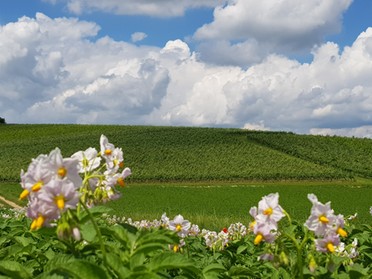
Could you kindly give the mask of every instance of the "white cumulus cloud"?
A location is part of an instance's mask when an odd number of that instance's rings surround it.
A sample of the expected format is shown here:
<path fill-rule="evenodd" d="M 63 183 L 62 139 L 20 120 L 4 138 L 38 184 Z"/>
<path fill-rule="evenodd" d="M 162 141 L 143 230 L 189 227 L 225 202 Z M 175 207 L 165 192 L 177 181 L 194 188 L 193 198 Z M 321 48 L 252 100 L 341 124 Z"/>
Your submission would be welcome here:
<path fill-rule="evenodd" d="M 358 36 L 353 44 L 342 49 L 337 44 L 330 42 L 318 45 L 313 51 L 313 62 L 302 63 L 279 54 L 269 54 L 249 67 L 217 65 L 200 59 L 199 54 L 190 50 L 188 44 L 181 40 L 168 41 L 163 48 L 136 45 L 112 39 L 108 37 L 96 38 L 99 27 L 95 23 L 82 21 L 72 18 L 51 18 L 39 13 L 33 18 L 24 17 L 15 22 L 0 26 L 0 112 L 8 123 L 84 123 L 217 126 L 256 129 L 284 130 L 302 133 L 331 133 L 371 137 L 372 109 L 372 28 L 368 28 Z"/>
<path fill-rule="evenodd" d="M 244 60 L 248 62 L 264 59 L 270 53 L 286 54 L 291 53 L 300 53 L 304 50 L 308 51 L 315 45 L 321 43 L 326 35 L 337 33 L 342 29 L 342 16 L 353 0 L 309 0 L 305 1 L 289 0 L 276 1 L 266 0 L 233 0 L 224 5 L 219 6 L 214 9 L 214 17 L 213 21 L 202 26 L 194 33 L 194 38 L 202 42 L 209 41 L 209 45 L 217 45 L 217 49 L 212 50 L 211 54 L 204 42 L 199 49 L 201 55 L 208 61 L 212 60 L 219 64 L 224 64 L 226 59 L 226 52 L 231 56 L 235 53 Z M 242 65 L 235 61 L 231 58 L 230 63 L 236 65 Z M 226 41 L 230 42 L 230 46 L 226 45 Z"/>
<path fill-rule="evenodd" d="M 144 40 L 147 36 L 147 34 L 143 32 L 136 32 L 132 34 L 131 37 L 131 41 L 134 42 L 138 42 Z"/>
<path fill-rule="evenodd" d="M 180 0 L 176 1 L 172 0 L 135 0 L 137 1 L 129 0 L 112 0 L 108 1 L 96 0 L 43 0 L 54 4 L 61 2 L 66 4 L 69 11 L 75 14 L 80 14 L 95 11 L 102 11 L 122 15 L 147 15 L 161 17 L 183 16 L 186 10 L 201 7 L 214 7 L 226 1 L 227 0 L 200 0 L 196 1 L 184 0 Z"/>

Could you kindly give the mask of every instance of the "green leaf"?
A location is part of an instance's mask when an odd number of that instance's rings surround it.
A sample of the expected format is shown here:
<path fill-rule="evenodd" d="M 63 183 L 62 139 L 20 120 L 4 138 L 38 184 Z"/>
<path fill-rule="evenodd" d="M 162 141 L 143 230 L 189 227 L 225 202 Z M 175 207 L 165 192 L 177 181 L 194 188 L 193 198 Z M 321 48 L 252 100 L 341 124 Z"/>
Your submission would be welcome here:
<path fill-rule="evenodd" d="M 145 255 L 149 254 L 149 253 L 157 251 L 157 250 L 166 248 L 164 244 L 154 242 L 156 243 L 151 243 L 139 246 L 137 248 L 133 253 L 132 256 L 136 255 L 141 253 Z"/>
<path fill-rule="evenodd" d="M 14 261 L 0 261 L 0 271 L 1 273 L 9 276 L 13 279 L 19 279 L 17 278 L 23 279 L 32 278 L 32 274 L 27 270 L 19 263 Z"/>
<path fill-rule="evenodd" d="M 239 278 L 241 276 L 254 276 L 254 273 L 250 272 L 252 271 L 246 267 L 242 266 L 232 266 L 229 271 L 228 273 L 230 277 L 237 276 Z"/>
<path fill-rule="evenodd" d="M 76 259 L 72 256 L 74 255 L 67 255 L 59 254 L 57 255 L 47 262 L 47 263 L 44 267 L 44 272 L 47 272 L 59 267 L 60 266 L 66 265 L 66 266 L 70 264 L 70 262 L 74 261 Z"/>
<path fill-rule="evenodd" d="M 64 264 L 59 266 L 55 266 L 53 269 L 48 272 L 48 275 L 59 274 L 65 274 L 70 275 L 77 279 L 87 279 L 85 278 L 94 279 L 109 279 L 107 272 L 103 268 L 98 265 L 94 263 L 89 262 L 85 260 L 72 260 L 67 263 L 69 264 Z"/>
<path fill-rule="evenodd" d="M 111 228 L 108 228 L 108 232 L 111 232 L 111 235 L 124 246 L 128 246 L 128 242 L 130 241 L 129 237 L 129 233 L 121 226 L 116 225 Z"/>
<path fill-rule="evenodd" d="M 107 257 L 107 262 L 109 266 L 112 270 L 118 277 L 119 279 L 123 279 L 127 277 L 127 276 L 130 272 L 129 269 L 124 266 L 125 263 L 123 263 L 118 255 L 114 253 L 109 253 L 105 256 Z"/>
<path fill-rule="evenodd" d="M 35 242 L 32 238 L 20 236 L 15 236 L 14 239 L 23 246 L 25 247 L 26 246 L 30 244 L 34 244 Z"/>
<path fill-rule="evenodd" d="M 239 254 L 240 254 L 246 250 L 247 250 L 248 246 L 244 245 L 240 245 L 238 248 L 236 253 Z"/>
<path fill-rule="evenodd" d="M 221 264 L 215 263 L 213 263 L 205 267 L 202 271 L 204 278 L 207 279 L 218 278 L 219 274 L 226 271 L 225 267 Z"/>
<path fill-rule="evenodd" d="M 157 272 L 166 269 L 180 269 L 189 271 L 196 274 L 200 273 L 199 269 L 195 267 L 195 262 L 192 261 L 181 254 L 175 253 L 162 253 L 151 260 L 149 264 L 149 270 Z"/>
<path fill-rule="evenodd" d="M 351 266 L 350 265 L 349 274 L 349 275 L 351 279 L 356 278 L 362 278 L 368 275 L 369 275 L 369 268 L 365 268 L 361 265 L 359 264 L 355 264 Z"/>
<path fill-rule="evenodd" d="M 130 269 L 134 271 L 135 269 L 136 271 L 141 270 L 141 271 L 147 268 L 143 265 L 146 258 L 144 254 L 140 253 L 130 257 Z"/>
<path fill-rule="evenodd" d="M 83 239 L 89 242 L 92 242 L 95 238 L 97 234 L 96 229 L 95 231 L 94 225 L 90 222 L 88 222 L 81 225 L 80 230 L 81 234 Z"/>

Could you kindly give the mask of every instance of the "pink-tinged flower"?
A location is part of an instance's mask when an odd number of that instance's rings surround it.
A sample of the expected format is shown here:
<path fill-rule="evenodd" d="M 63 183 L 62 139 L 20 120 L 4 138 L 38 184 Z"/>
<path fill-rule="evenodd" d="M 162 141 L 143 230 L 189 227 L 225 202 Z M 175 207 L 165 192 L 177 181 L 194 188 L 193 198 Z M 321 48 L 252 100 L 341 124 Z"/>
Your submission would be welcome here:
<path fill-rule="evenodd" d="M 53 207 L 50 203 L 40 202 L 40 201 L 38 197 L 33 197 L 29 202 L 28 207 L 25 215 L 33 220 L 31 224 L 31 230 L 35 230 L 39 229 L 44 226 L 50 226 L 50 223 L 55 220 L 59 218 L 59 212 L 56 211 L 54 205 Z"/>
<path fill-rule="evenodd" d="M 247 229 L 243 224 L 238 222 L 238 223 L 231 224 L 228 228 L 228 230 L 229 236 L 231 240 L 236 240 L 240 239 L 246 235 L 247 233 Z"/>
<path fill-rule="evenodd" d="M 185 220 L 182 215 L 178 215 L 171 221 L 169 221 L 169 226 L 168 226 L 170 230 L 177 232 L 178 235 L 183 238 L 184 237 L 188 234 L 191 224 L 188 220 Z"/>
<path fill-rule="evenodd" d="M 324 204 L 318 201 L 317 197 L 313 194 L 308 194 L 308 198 L 313 204 L 311 211 L 311 214 L 305 223 L 305 225 L 308 229 L 312 231 L 318 236 L 322 236 L 326 234 L 328 230 L 332 229 L 332 225 L 334 224 L 336 217 L 333 211 L 330 206 L 330 202 Z"/>
<path fill-rule="evenodd" d="M 101 161 L 101 157 L 98 156 L 98 151 L 94 148 L 90 147 L 84 151 L 79 151 L 75 153 L 70 157 L 78 160 L 79 164 L 79 173 L 83 173 L 87 171 L 91 171 L 99 167 Z"/>
<path fill-rule="evenodd" d="M 123 166 L 123 152 L 121 148 L 115 148 L 115 147 L 111 142 L 110 144 L 106 136 L 102 135 L 101 134 L 100 143 L 101 156 L 106 160 L 107 170 L 115 173 L 119 168 Z"/>
<path fill-rule="evenodd" d="M 265 195 L 259 203 L 258 202 L 258 207 L 257 214 L 255 218 L 257 222 L 273 223 L 275 224 L 282 219 L 285 215 L 282 208 L 279 204 L 279 195 L 280 194 L 276 193 L 274 194 L 270 194 L 266 196 Z"/>
<path fill-rule="evenodd" d="M 274 261 L 274 255 L 270 253 L 266 253 L 261 255 L 260 255 L 257 260 L 266 261 Z"/>
<path fill-rule="evenodd" d="M 340 240 L 338 235 L 335 233 L 328 233 L 324 238 L 318 239 L 315 240 L 316 247 L 317 251 L 324 253 L 330 252 L 333 253 L 336 251 L 336 247 L 340 244 Z"/>
<path fill-rule="evenodd" d="M 196 236 L 200 233 L 200 229 L 198 225 L 194 224 L 192 224 L 188 233 L 189 236 Z"/>
<path fill-rule="evenodd" d="M 65 179 L 65 180 L 56 179 L 53 180 L 43 188 L 43 192 L 39 194 L 40 201 L 48 204 L 52 208 L 56 211 L 56 216 L 68 209 L 75 209 L 79 201 L 79 194 L 74 185 L 70 180 Z"/>
<path fill-rule="evenodd" d="M 113 187 L 117 186 L 117 185 L 121 187 L 125 187 L 125 178 L 131 175 L 131 171 L 129 168 L 125 168 L 121 173 L 114 173 L 114 174 L 109 171 L 104 172 L 105 176 L 106 184 Z"/>
<path fill-rule="evenodd" d="M 186 245 L 185 240 L 182 238 L 181 238 L 178 244 L 170 245 L 169 246 L 170 250 L 174 250 L 172 251 L 175 252 L 175 253 L 180 251 L 182 248 L 182 247 Z"/>
<path fill-rule="evenodd" d="M 344 217 L 342 214 L 338 214 L 340 215 L 335 216 L 335 220 L 333 226 L 334 229 L 336 233 L 343 237 L 347 237 L 347 233 L 344 229 L 345 224 Z"/>
<path fill-rule="evenodd" d="M 47 155 L 40 155 L 35 159 L 33 159 L 28 168 L 27 172 L 21 171 L 21 185 L 23 189 L 24 189 L 19 198 L 22 199 L 26 198 L 30 193 L 34 193 L 38 192 L 41 188 L 51 180 L 54 174 L 48 167 L 48 159 Z"/>
<path fill-rule="evenodd" d="M 163 213 L 161 217 L 161 218 L 160 222 L 162 227 L 167 228 L 168 228 L 169 224 L 169 220 L 170 221 L 166 214 L 167 213 Z"/>
<path fill-rule="evenodd" d="M 255 245 L 257 245 L 263 241 L 263 240 L 269 243 L 272 243 L 275 239 L 276 235 L 276 231 L 277 227 L 272 223 L 257 223 L 254 228 L 254 231 L 253 231 L 256 236 L 254 242 Z"/>
<path fill-rule="evenodd" d="M 203 231 L 203 237 L 205 241 L 206 246 L 210 248 L 213 248 L 218 239 L 218 236 L 216 232 L 214 231 Z"/>
<path fill-rule="evenodd" d="M 78 188 L 82 185 L 82 180 L 79 174 L 79 163 L 77 159 L 69 158 L 63 158 L 62 156 L 59 148 L 57 148 L 50 152 L 49 157 L 49 162 L 48 169 L 55 173 L 56 177 L 59 179 L 64 179 L 66 178 L 72 181 L 75 187 Z"/>
<path fill-rule="evenodd" d="M 249 223 L 249 227 L 248 227 L 250 231 L 253 231 L 255 226 L 257 222 L 256 221 L 256 217 L 258 213 L 257 213 L 258 211 L 256 206 L 252 207 L 251 207 L 249 212 L 250 214 L 254 219 L 253 221 Z"/>

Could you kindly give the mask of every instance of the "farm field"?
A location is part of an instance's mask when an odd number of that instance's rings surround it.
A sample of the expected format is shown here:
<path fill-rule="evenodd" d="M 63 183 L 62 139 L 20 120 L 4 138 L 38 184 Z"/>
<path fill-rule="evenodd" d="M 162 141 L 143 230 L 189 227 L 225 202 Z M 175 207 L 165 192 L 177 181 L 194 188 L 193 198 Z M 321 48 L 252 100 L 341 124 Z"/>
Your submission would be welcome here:
<path fill-rule="evenodd" d="M 331 201 L 335 212 L 347 215 L 358 212 L 358 219 L 362 222 L 368 222 L 370 218 L 369 209 L 371 205 L 372 183 L 369 179 L 372 172 L 372 140 L 335 137 L 307 136 L 281 132 L 255 132 L 236 129 L 211 128 L 167 127 L 94 125 L 5 125 L 0 128 L 0 194 L 16 202 L 21 189 L 19 183 L 19 175 L 21 168 L 26 169 L 31 160 L 40 154 L 46 154 L 56 147 L 60 148 L 65 158 L 77 151 L 93 147 L 99 149 L 99 136 L 104 133 L 115 146 L 122 147 L 124 152 L 125 164 L 132 169 L 133 174 L 129 177 L 121 199 L 106 204 L 114 209 L 113 214 L 130 217 L 134 220 L 159 218 L 165 211 L 170 218 L 178 214 L 203 227 L 217 229 L 233 222 L 250 222 L 249 207 L 256 205 L 263 195 L 275 192 L 280 193 L 280 203 L 293 218 L 303 221 L 308 217 L 311 204 L 307 199 L 307 193 L 315 193 L 322 202 Z"/>
<path fill-rule="evenodd" d="M 113 209 L 112 214 L 119 216 L 129 217 L 135 220 L 145 219 L 150 220 L 159 219 L 164 212 L 171 218 L 180 213 L 192 222 L 204 228 L 218 230 L 232 223 L 240 222 L 247 225 L 251 220 L 249 213 L 249 208 L 256 205 L 262 196 L 278 192 L 280 196 L 280 205 L 295 219 L 303 223 L 310 214 L 311 203 L 307 198 L 308 193 L 315 193 L 322 203 L 330 201 L 335 212 L 348 216 L 358 212 L 357 223 L 371 223 L 369 209 L 371 205 L 372 183 L 368 182 L 271 182 L 252 182 L 241 184 L 171 184 L 167 183 L 159 184 L 136 184 L 129 183 L 126 188 L 122 190 L 122 196 L 119 200 L 108 202 L 107 206 Z M 19 203 L 18 198 L 21 188 L 18 183 L 0 183 L 0 195 L 21 205 L 26 205 L 25 201 Z"/>

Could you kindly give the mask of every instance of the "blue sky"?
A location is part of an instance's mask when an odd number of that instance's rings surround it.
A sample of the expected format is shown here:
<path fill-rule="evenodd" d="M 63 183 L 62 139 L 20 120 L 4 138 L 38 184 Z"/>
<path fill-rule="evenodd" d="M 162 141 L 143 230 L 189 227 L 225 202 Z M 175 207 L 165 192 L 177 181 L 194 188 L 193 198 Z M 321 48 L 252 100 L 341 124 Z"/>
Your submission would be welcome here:
<path fill-rule="evenodd" d="M 213 7 L 204 7 L 196 9 L 186 10 L 184 16 L 161 17 L 157 16 L 139 15 L 118 15 L 103 11 L 98 11 L 77 15 L 69 11 L 63 3 L 52 4 L 38 0 L 1 0 L 0 24 L 4 24 L 15 21 L 22 16 L 34 17 L 37 12 L 41 12 L 51 17 L 77 17 L 82 20 L 92 21 L 98 24 L 102 28 L 97 36 L 109 36 L 114 39 L 120 41 L 130 41 L 131 35 L 136 32 L 143 32 L 149 35 L 142 43 L 162 47 L 170 40 L 181 39 L 185 39 L 193 34 L 198 27 L 213 20 Z"/>
<path fill-rule="evenodd" d="M 77 123 L 173 125 L 234 127 L 265 130 L 282 130 L 304 133 L 372 137 L 372 84 L 370 76 L 372 67 L 372 2 L 365 0 L 309 0 L 305 2 L 294 0 L 273 1 L 265 0 L 206 0 L 194 1 L 119 0 L 106 1 L 94 0 L 1 0 L 0 8 L 0 116 L 12 123 Z"/>

